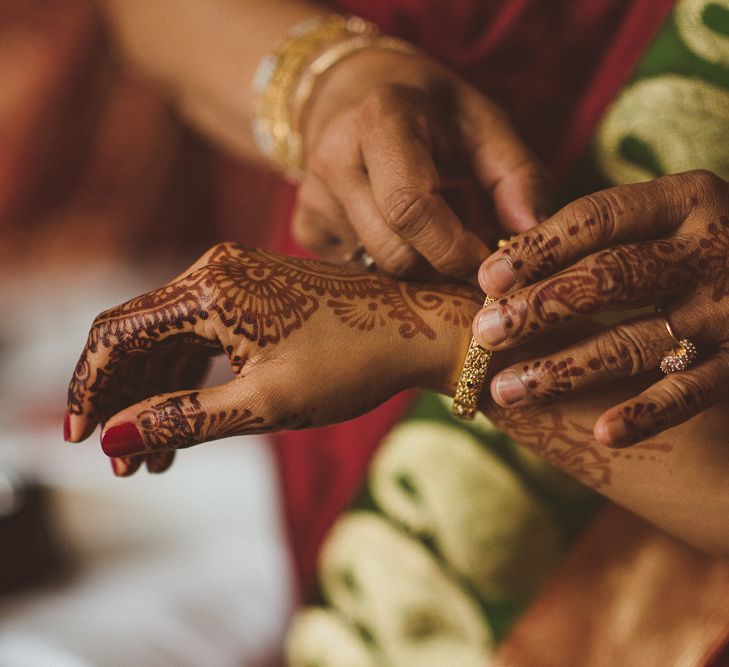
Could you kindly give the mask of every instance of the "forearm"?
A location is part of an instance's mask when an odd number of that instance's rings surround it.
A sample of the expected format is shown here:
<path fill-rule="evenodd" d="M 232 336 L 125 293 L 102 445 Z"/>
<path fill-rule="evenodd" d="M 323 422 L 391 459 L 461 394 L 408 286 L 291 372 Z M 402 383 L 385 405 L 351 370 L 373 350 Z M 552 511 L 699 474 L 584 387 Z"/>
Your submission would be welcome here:
<path fill-rule="evenodd" d="M 260 60 L 271 51 L 275 43 L 296 23 L 325 13 L 322 8 L 301 0 L 213 0 L 203 3 L 198 0 L 97 0 L 103 9 L 112 35 L 124 59 L 130 66 L 163 90 L 198 128 L 227 149 L 248 157 L 258 157 L 249 129 L 253 110 L 251 85 L 254 74 Z"/>
<path fill-rule="evenodd" d="M 503 408 L 491 401 L 487 385 L 482 394 L 481 409 L 516 441 L 613 500 L 681 538 L 709 551 L 729 554 L 729 491 L 725 482 L 729 475 L 729 411 L 726 404 L 718 405 L 686 423 L 630 448 L 619 450 L 611 449 L 594 440 L 593 429 L 597 417 L 610 407 L 639 393 L 652 379 L 641 376 L 594 391 L 581 393 L 578 397 L 525 407 Z M 452 396 L 471 331 L 441 321 L 438 339 L 449 350 L 447 356 L 434 351 L 442 381 L 438 389 Z M 496 353 L 493 359 L 491 373 L 512 363 L 561 348 L 569 336 L 582 337 L 587 333 L 583 324 L 578 332 L 565 331 L 558 340 L 538 339 L 521 349 Z M 479 307 L 479 295 L 474 293 L 468 307 L 475 314 Z"/>

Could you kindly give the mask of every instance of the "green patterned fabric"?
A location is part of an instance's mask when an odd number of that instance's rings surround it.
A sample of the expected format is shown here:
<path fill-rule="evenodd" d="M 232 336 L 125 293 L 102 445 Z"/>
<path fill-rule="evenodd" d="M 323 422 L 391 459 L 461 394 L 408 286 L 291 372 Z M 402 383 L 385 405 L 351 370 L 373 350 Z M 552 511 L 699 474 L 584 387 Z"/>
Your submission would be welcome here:
<path fill-rule="evenodd" d="M 483 416 L 470 424 L 450 417 L 450 401 L 434 394 L 423 394 L 404 421 L 386 438 L 370 466 L 368 477 L 354 507 L 337 521 L 324 545 L 319 562 L 320 606 L 302 610 L 295 618 L 286 646 L 291 667 L 484 667 L 495 645 L 501 640 L 601 503 L 597 495 L 514 443 Z M 625 87 L 605 115 L 596 134 L 589 160 L 610 184 L 627 183 L 696 168 L 706 168 L 729 180 L 729 0 L 680 0 Z"/>
<path fill-rule="evenodd" d="M 610 183 L 617 184 L 648 180 L 657 176 L 700 168 L 711 170 L 725 179 L 729 179 L 729 151 L 726 146 L 729 135 L 729 0 L 683 0 L 678 3 L 636 69 L 629 83 L 613 103 L 600 124 L 594 142 L 593 157 L 599 169 Z"/>
<path fill-rule="evenodd" d="M 322 606 L 301 611 L 295 619 L 288 642 L 291 665 L 304 666 L 393 665 L 424 666 L 449 664 L 483 666 L 494 647 L 522 611 L 601 501 L 596 494 L 519 446 L 481 415 L 473 422 L 465 422 L 450 416 L 450 399 L 425 392 L 408 415 L 385 439 L 371 464 L 365 484 L 351 510 L 338 519 L 320 554 L 319 575 Z"/>

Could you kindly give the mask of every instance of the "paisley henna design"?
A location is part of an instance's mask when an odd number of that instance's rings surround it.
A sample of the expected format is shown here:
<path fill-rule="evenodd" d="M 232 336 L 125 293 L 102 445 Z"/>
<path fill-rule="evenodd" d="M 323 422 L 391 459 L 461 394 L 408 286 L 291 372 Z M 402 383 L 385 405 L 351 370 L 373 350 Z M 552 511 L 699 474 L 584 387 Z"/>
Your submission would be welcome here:
<path fill-rule="evenodd" d="M 645 305 L 660 297 L 673 294 L 697 284 L 701 277 L 689 255 L 686 245 L 681 241 L 660 240 L 625 246 L 618 246 L 598 253 L 542 282 L 519 291 L 499 301 L 504 327 L 510 339 L 526 339 L 557 325 L 579 320 L 610 307 L 633 307 Z"/>

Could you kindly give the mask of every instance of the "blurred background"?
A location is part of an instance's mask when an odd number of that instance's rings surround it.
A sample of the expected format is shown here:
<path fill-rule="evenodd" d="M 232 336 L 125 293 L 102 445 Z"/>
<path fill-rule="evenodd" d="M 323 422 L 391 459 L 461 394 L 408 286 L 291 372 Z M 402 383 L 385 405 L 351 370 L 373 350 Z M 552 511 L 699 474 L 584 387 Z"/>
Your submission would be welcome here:
<path fill-rule="evenodd" d="M 115 479 L 94 435 L 83 444 L 65 444 L 61 438 L 66 387 L 92 319 L 100 311 L 168 281 L 215 241 L 232 239 L 258 245 L 275 234 L 273 202 L 281 182 L 214 151 L 184 126 L 154 92 L 120 74 L 93 6 L 85 0 L 0 0 L 0 405 L 0 667 L 87 665 L 277 665 L 281 638 L 292 604 L 292 579 L 280 514 L 275 465 L 267 438 L 233 439 L 185 454 L 168 474 L 155 478 L 143 472 L 130 479 Z"/>

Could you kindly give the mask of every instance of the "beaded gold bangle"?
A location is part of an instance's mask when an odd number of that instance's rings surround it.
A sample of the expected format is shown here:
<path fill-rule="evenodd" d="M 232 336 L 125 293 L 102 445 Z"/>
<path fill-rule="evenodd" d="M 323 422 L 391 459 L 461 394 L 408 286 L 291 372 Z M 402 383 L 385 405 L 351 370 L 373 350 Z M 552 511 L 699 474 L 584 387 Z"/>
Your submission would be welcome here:
<path fill-rule="evenodd" d="M 319 77 L 343 58 L 366 48 L 382 48 L 407 53 L 414 52 L 415 48 L 407 42 L 392 37 L 379 35 L 376 25 L 361 18 L 332 15 L 306 21 L 294 27 L 272 53 L 261 61 L 254 78 L 253 91 L 257 99 L 256 112 L 253 124 L 253 134 L 260 151 L 279 166 L 290 179 L 298 181 L 303 171 L 303 143 L 300 128 L 303 113 Z"/>
<path fill-rule="evenodd" d="M 490 362 L 492 356 L 492 352 L 483 348 L 472 338 L 470 342 L 457 385 L 452 408 L 453 415 L 465 420 L 473 420 L 477 411 L 479 397 L 484 385 Z M 493 298 L 487 295 L 484 302 L 484 307 L 495 302 Z"/>

